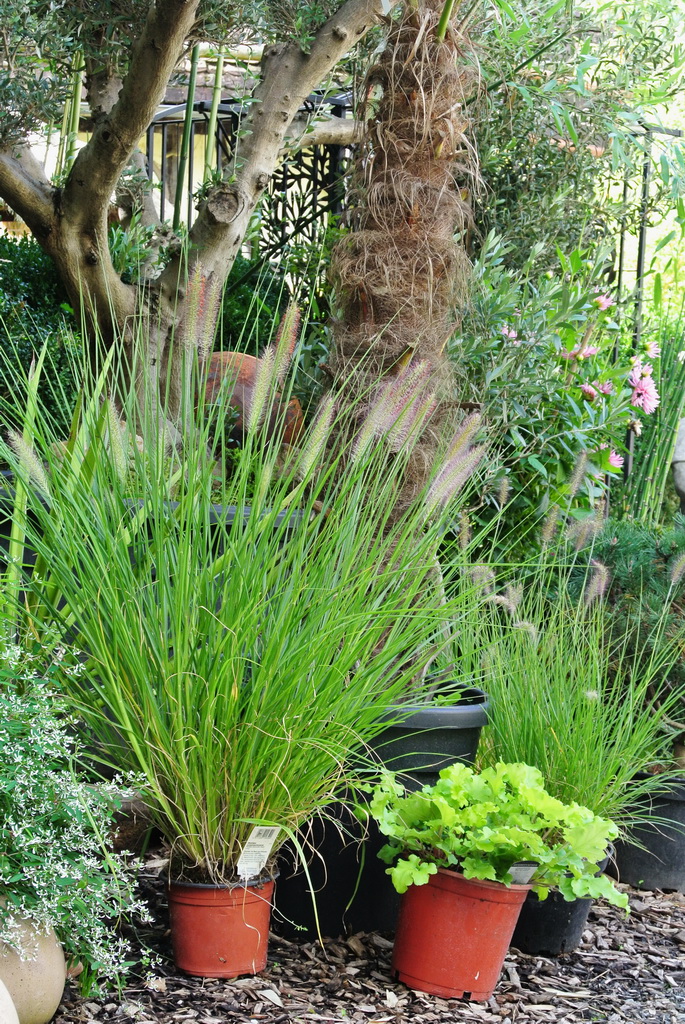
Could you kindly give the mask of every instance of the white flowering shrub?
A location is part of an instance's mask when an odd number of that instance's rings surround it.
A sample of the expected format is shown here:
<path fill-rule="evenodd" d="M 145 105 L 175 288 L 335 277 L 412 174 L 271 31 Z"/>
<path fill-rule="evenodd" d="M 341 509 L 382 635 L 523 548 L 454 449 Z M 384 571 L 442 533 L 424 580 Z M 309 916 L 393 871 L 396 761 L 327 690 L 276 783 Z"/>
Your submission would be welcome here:
<path fill-rule="evenodd" d="M 117 800 L 115 785 L 94 787 L 86 782 L 75 769 L 76 745 L 68 730 L 71 724 L 62 699 L 41 679 L 29 679 L 14 685 L 0 685 L 0 934 L 0 939 L 19 951 L 23 958 L 31 958 L 35 951 L 20 946 L 17 918 L 31 918 L 40 933 L 54 928 L 69 958 L 84 965 L 80 983 L 84 992 L 93 992 L 100 983 L 120 977 L 127 967 L 128 945 L 113 929 L 121 913 L 145 913 L 133 893 L 133 877 L 123 857 L 111 851 L 109 842 Z"/>

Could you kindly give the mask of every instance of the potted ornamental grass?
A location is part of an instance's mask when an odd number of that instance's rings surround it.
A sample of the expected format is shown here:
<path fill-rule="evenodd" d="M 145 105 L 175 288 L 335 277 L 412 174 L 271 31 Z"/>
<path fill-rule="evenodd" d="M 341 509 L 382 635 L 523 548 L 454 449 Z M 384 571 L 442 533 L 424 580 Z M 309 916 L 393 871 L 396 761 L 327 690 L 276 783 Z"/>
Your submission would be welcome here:
<path fill-rule="evenodd" d="M 568 591 L 568 567 L 561 558 L 552 566 L 539 565 L 525 587 L 493 587 L 491 600 L 471 626 L 474 640 L 487 655 L 475 654 L 473 666 L 492 698 L 493 710 L 480 747 L 479 764 L 518 760 L 539 767 L 551 795 L 566 802 L 575 800 L 619 825 L 621 837 L 635 833 L 652 816 L 659 816 L 659 795 L 665 780 L 647 772 L 648 766 L 662 760 L 670 747 L 669 722 L 676 712 L 683 693 L 665 684 L 670 671 L 682 656 L 683 635 L 666 637 L 662 622 L 656 622 L 639 650 L 611 629 L 611 610 L 600 598 L 606 579 L 604 566 L 592 566 L 579 598 Z M 531 893 L 520 916 L 513 942 L 523 952 L 554 955 L 574 949 L 579 944 L 591 906 L 591 899 L 569 899 L 562 889 L 542 904 Z"/>
<path fill-rule="evenodd" d="M 308 823 L 303 838 L 307 856 L 307 874 L 301 869 L 301 859 L 292 844 L 286 844 L 282 857 L 283 878 L 277 893 L 276 903 L 278 930 L 287 937 L 315 936 L 318 932 L 330 936 L 353 932 L 394 932 L 400 901 L 376 855 L 385 842 L 374 821 L 361 822 L 352 807 L 341 804 L 334 809 L 334 816 Z M 446 679 L 436 672 L 427 676 L 425 692 L 416 692 L 410 703 L 400 702 L 385 713 L 382 732 L 369 741 L 363 774 L 377 776 L 380 770 L 392 770 L 406 787 L 413 790 L 436 781 L 442 768 L 459 760 L 472 765 L 476 759 L 481 732 L 488 719 L 489 699 L 482 689 L 451 681 L 459 678 L 454 664 L 450 664 Z M 306 897 L 312 889 L 316 894 L 315 905 Z"/>
<path fill-rule="evenodd" d="M 224 424 L 230 423 L 230 394 L 219 394 L 209 423 L 188 397 L 188 441 L 172 449 L 155 440 L 154 423 L 141 423 L 139 408 L 115 412 L 102 385 L 77 413 L 69 440 L 61 444 L 37 404 L 21 437 L 2 447 L 22 493 L 24 541 L 36 554 L 35 568 L 19 580 L 27 592 L 16 608 L 19 635 L 69 635 L 82 653 L 79 673 L 62 673 L 60 685 L 84 722 L 99 759 L 137 774 L 152 819 L 169 843 L 171 921 L 176 963 L 188 973 L 220 977 L 255 972 L 263 968 L 277 853 L 280 844 L 354 782 L 358 752 L 389 724 L 400 701 L 420 699 L 425 689 L 423 673 L 442 646 L 448 622 L 460 619 L 460 606 L 436 583 L 435 556 L 447 516 L 454 515 L 462 486 L 480 458 L 467 433 L 458 430 L 424 492 L 400 514 L 391 514 L 396 483 L 431 406 L 400 378 L 370 396 L 367 428 L 335 452 L 329 444 L 337 410 L 333 397 L 324 398 L 294 449 L 261 432 L 277 387 L 284 394 L 278 347 L 261 360 L 270 375 L 256 381 L 241 450 L 236 456 L 222 442 Z M 392 421 L 379 428 L 376 403 L 394 401 Z"/>
<path fill-rule="evenodd" d="M 129 947 L 115 928 L 122 915 L 147 914 L 134 895 L 134 878 L 124 856 L 112 851 L 111 841 L 121 785 L 94 788 L 78 768 L 81 751 L 73 735 L 75 723 L 67 703 L 54 691 L 43 651 L 22 649 L 5 637 L 1 645 L 0 712 L 0 978 L 15 1003 L 20 1020 L 50 1021 L 61 999 L 68 968 L 84 995 L 98 994 L 100 984 L 119 982 L 129 966 Z"/>
<path fill-rule="evenodd" d="M 388 773 L 373 790 L 369 810 L 388 842 L 378 855 L 389 864 L 388 873 L 402 898 L 393 953 L 393 967 L 399 978 L 412 988 L 448 998 L 489 999 L 495 988 L 523 901 L 532 888 L 543 900 L 553 885 L 570 896 L 600 896 L 621 907 L 627 907 L 627 898 L 596 868 L 609 842 L 619 833 L 615 824 L 574 802 L 564 803 L 547 793 L 541 771 L 525 764 L 500 762 L 479 772 L 461 762 L 442 770 L 437 783 L 409 793 Z"/>

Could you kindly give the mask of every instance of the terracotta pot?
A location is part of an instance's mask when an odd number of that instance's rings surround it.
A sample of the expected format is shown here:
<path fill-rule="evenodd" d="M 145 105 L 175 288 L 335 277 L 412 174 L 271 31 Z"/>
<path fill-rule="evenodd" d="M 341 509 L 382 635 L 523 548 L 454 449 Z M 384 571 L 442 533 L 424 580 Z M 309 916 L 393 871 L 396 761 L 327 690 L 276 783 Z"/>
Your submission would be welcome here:
<path fill-rule="evenodd" d="M 256 974 L 266 967 L 269 927 L 274 881 L 257 880 L 246 885 L 219 886 L 172 881 L 168 891 L 171 933 L 175 964 L 178 968 L 191 975 L 218 978 L 231 978 L 239 975 Z"/>
<path fill-rule="evenodd" d="M 530 885 L 511 885 L 465 878 L 457 872 L 440 868 L 426 885 L 410 887 L 402 897 L 393 954 L 393 967 L 399 979 L 413 989 L 448 998 L 466 998 L 476 1001 L 484 1001 L 490 998 L 496 986 L 521 907 L 530 889 Z"/>
<path fill-rule="evenodd" d="M 227 392 L 227 403 L 237 410 L 237 418 L 230 436 L 238 445 L 242 442 L 247 410 L 250 408 L 257 373 L 261 363 L 259 358 L 244 353 L 229 351 L 212 353 L 207 370 L 205 393 L 206 405 L 216 401 L 226 377 L 230 383 Z M 266 428 L 267 436 L 272 436 L 276 430 L 283 430 L 281 441 L 287 444 L 295 444 L 302 431 L 304 422 L 301 405 L 297 398 L 292 398 L 285 404 L 280 395 L 276 394 L 269 413 L 269 419 Z"/>

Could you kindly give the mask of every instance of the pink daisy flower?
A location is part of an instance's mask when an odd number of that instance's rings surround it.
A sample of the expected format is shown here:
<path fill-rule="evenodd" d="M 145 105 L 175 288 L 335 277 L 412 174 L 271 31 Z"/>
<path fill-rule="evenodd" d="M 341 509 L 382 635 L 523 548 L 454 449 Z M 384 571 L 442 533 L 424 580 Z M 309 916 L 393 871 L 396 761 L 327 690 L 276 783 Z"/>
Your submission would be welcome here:
<path fill-rule="evenodd" d="M 564 351 L 560 353 L 562 358 L 570 360 L 575 359 L 581 360 L 595 355 L 599 352 L 599 348 L 596 346 L 587 346 L 576 348 L 570 351 Z"/>
<path fill-rule="evenodd" d="M 640 359 L 636 357 L 633 357 L 633 367 L 628 377 L 628 384 L 632 387 L 636 387 L 642 377 L 642 363 Z"/>
<path fill-rule="evenodd" d="M 648 358 L 654 359 L 659 357 L 661 353 L 661 349 L 657 342 L 651 341 L 647 343 L 645 351 Z"/>
<path fill-rule="evenodd" d="M 614 302 L 608 294 L 597 295 L 594 299 L 594 302 L 602 312 L 603 311 L 614 305 Z"/>
<path fill-rule="evenodd" d="M 501 328 L 501 332 L 504 337 L 509 340 L 515 345 L 519 345 L 520 341 L 518 338 L 517 332 L 511 327 L 506 325 Z"/>
<path fill-rule="evenodd" d="M 597 391 L 592 385 L 586 382 L 579 387 L 582 393 L 586 400 L 591 402 L 595 400 L 597 396 Z"/>
<path fill-rule="evenodd" d="M 651 377 L 645 377 L 640 379 L 636 382 L 630 381 L 633 391 L 631 398 L 631 403 L 634 407 L 641 408 L 646 414 L 650 414 L 654 412 L 660 403 L 659 396 L 654 382 Z"/>
<path fill-rule="evenodd" d="M 609 395 L 613 393 L 613 383 L 610 381 L 601 382 L 597 381 L 593 381 L 593 387 L 595 387 L 599 393 L 605 395 Z"/>
<path fill-rule="evenodd" d="M 608 461 L 610 466 L 614 468 L 619 469 L 624 465 L 624 457 L 619 454 L 615 451 L 611 450 Z"/>

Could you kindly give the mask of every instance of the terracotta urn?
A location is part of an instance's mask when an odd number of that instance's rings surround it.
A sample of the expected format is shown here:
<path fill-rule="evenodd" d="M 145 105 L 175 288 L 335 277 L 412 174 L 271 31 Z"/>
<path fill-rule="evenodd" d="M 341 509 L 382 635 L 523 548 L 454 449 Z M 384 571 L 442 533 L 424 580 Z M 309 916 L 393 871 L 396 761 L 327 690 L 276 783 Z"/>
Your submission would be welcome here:
<path fill-rule="evenodd" d="M 256 376 L 261 360 L 245 353 L 226 351 L 213 353 L 208 364 L 205 391 L 205 402 L 211 405 L 217 398 L 222 388 L 228 386 L 228 402 L 236 409 L 237 417 L 231 436 L 236 443 L 241 442 L 254 387 Z M 282 431 L 282 441 L 287 444 L 294 444 L 302 431 L 303 425 L 303 415 L 300 403 L 296 398 L 291 398 L 286 404 L 279 395 L 275 395 L 276 400 L 270 410 L 268 421 L 265 425 L 267 436 L 272 436 L 277 429 Z M 228 384 L 224 385 L 226 379 Z"/>

